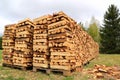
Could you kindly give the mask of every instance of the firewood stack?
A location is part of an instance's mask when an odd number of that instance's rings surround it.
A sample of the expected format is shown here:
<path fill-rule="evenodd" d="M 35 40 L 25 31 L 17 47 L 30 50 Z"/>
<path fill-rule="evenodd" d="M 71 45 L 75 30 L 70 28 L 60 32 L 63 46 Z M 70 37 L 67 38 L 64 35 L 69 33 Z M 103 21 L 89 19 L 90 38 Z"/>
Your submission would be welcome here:
<path fill-rule="evenodd" d="M 13 54 L 14 50 L 15 42 L 15 32 L 16 24 L 12 24 L 10 25 L 6 25 L 5 28 L 4 34 L 2 38 L 2 44 L 3 52 L 2 50 L 3 61 L 3 65 L 5 64 L 8 65 L 6 64 L 11 65 L 13 64 L 12 61 Z"/>
<path fill-rule="evenodd" d="M 96 57 L 97 56 L 99 52 L 99 48 L 97 44 L 87 33 L 88 32 L 83 31 L 81 27 L 72 19 L 62 12 L 60 12 L 52 15 L 48 15 L 40 17 L 41 18 L 34 19 L 34 22 L 36 26 L 34 28 L 34 33 L 33 48 L 34 52 L 33 61 L 33 66 L 36 67 L 41 67 L 48 68 L 48 67 L 52 70 L 56 69 L 59 70 L 63 70 L 68 71 L 75 70 L 88 62 L 92 59 Z"/>
<path fill-rule="evenodd" d="M 47 15 L 40 17 L 33 20 L 35 25 L 37 26 L 34 27 L 34 31 L 33 44 L 33 52 L 34 50 L 33 57 L 33 67 L 36 68 L 48 68 L 49 66 L 48 67 L 49 61 L 49 56 L 48 41 L 48 30 L 47 26 L 48 22 L 49 24 L 52 22 L 48 21 L 52 18 L 51 17 L 50 15 Z"/>
<path fill-rule="evenodd" d="M 93 59 L 98 55 L 99 51 L 99 47 L 97 43 L 93 40 L 91 36 L 89 36 L 89 34 L 87 32 L 83 31 L 81 27 L 78 25 L 77 24 L 73 32 L 74 36 L 73 40 L 74 40 L 76 47 L 75 45 L 76 50 L 75 48 L 77 54 L 78 54 L 81 59 L 80 60 L 81 64 L 83 65 L 87 63 L 91 60 Z"/>
<path fill-rule="evenodd" d="M 81 66 L 85 64 L 98 55 L 99 51 L 98 45 L 94 42 L 94 40 L 86 33 L 88 32 L 83 31 L 81 27 L 77 25 L 77 23 L 72 19 L 62 12 L 58 12 L 60 13 L 53 14 L 53 19 L 57 20 L 56 21 L 56 22 L 49 25 L 48 26 L 49 41 L 50 55 L 50 68 L 53 69 L 59 69 L 70 71 L 76 69 L 76 68 Z"/>
<path fill-rule="evenodd" d="M 34 24 L 28 19 L 24 19 L 26 20 L 20 21 L 17 25 L 16 32 L 15 47 L 15 51 L 13 55 L 13 64 L 16 66 L 28 67 L 32 66 L 32 62 L 33 52 L 33 43 L 32 45 L 33 41 L 33 36 Z"/>
<path fill-rule="evenodd" d="M 60 13 L 56 14 L 58 13 L 53 14 L 53 19 L 57 22 L 51 23 L 53 24 L 48 25 L 49 43 L 50 53 L 50 68 L 53 69 L 67 70 L 71 70 L 71 69 L 75 68 L 76 60 L 75 61 L 76 57 L 76 55 L 77 54 L 73 53 L 75 49 L 74 48 L 74 44 L 72 40 L 72 28 L 70 26 L 69 20 L 67 20 L 67 16 L 65 15 L 61 12 Z"/>
<path fill-rule="evenodd" d="M 54 15 L 47 15 L 37 18 L 33 20 L 33 23 L 28 19 L 20 22 L 16 25 L 15 49 L 13 56 L 13 64 L 15 65 L 28 67 L 26 66 L 32 66 L 33 63 L 33 69 L 34 71 L 41 68 L 47 68 L 46 70 L 50 69 L 53 70 L 58 70 L 64 71 L 68 73 L 74 70 L 79 70 L 80 67 L 87 63 L 98 55 L 99 51 L 99 47 L 97 43 L 93 40 L 91 36 L 87 35 L 89 34 L 83 30 L 82 29 L 72 18 L 68 17 L 65 13 L 61 12 L 57 13 L 52 14 Z M 5 39 L 3 35 L 3 49 L 4 48 L 3 52 L 10 50 L 7 48 L 10 48 L 11 52 L 14 47 L 10 46 L 11 47 L 7 46 L 10 44 L 6 43 L 6 41 L 7 37 L 5 37 Z M 4 35 L 8 34 L 9 30 L 7 32 L 7 26 Z M 14 33 L 12 33 L 7 36 L 12 35 L 15 35 Z M 10 42 L 8 39 L 7 42 Z"/>

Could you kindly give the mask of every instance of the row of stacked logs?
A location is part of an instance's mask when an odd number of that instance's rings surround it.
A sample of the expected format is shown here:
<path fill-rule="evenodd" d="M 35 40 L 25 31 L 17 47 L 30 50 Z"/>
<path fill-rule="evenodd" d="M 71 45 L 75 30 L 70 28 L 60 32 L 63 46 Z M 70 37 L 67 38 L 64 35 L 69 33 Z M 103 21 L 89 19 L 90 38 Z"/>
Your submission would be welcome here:
<path fill-rule="evenodd" d="M 49 25 L 48 26 L 48 31 L 49 37 L 48 35 L 49 40 L 50 56 L 50 68 L 53 69 L 67 70 L 70 71 L 70 70 L 75 69 L 77 56 L 76 57 L 76 53 L 74 53 L 75 49 L 74 48 L 74 44 L 72 40 L 72 28 L 70 27 L 70 23 L 68 19 L 67 21 L 67 16 L 62 13 L 57 13 L 59 14 L 53 14 L 53 19 L 57 21 L 53 23 Z"/>
<path fill-rule="evenodd" d="M 12 60 L 13 54 L 15 43 L 15 36 L 16 24 L 12 24 L 10 25 L 6 25 L 5 28 L 4 34 L 2 38 L 2 44 L 3 52 L 2 50 L 3 55 L 2 53 L 3 60 L 4 65 L 5 64 L 12 65 L 13 64 Z"/>
<path fill-rule="evenodd" d="M 57 20 L 55 21 L 57 22 L 48 25 L 48 33 L 50 53 L 50 68 L 53 69 L 58 69 L 70 71 L 76 69 L 85 64 L 97 56 L 99 52 L 99 48 L 97 43 L 95 42 L 94 41 L 91 37 L 92 36 L 90 36 L 83 30 L 82 29 L 79 25 L 77 25 L 75 21 L 67 16 L 67 15 L 62 12 L 58 12 L 60 13 L 53 14 L 53 19 Z"/>
<path fill-rule="evenodd" d="M 25 66 L 29 65 L 33 66 L 33 69 L 46 68 L 48 68 L 52 70 L 60 70 L 69 71 L 74 70 L 80 67 L 88 62 L 97 56 L 99 52 L 99 48 L 97 44 L 83 29 L 72 19 L 62 12 L 58 12 L 60 13 L 55 13 L 52 15 L 47 15 L 34 19 L 32 23 L 30 20 L 26 20 L 19 23 L 16 26 L 15 46 L 14 50 L 13 59 L 13 64 L 16 65 Z"/>
<path fill-rule="evenodd" d="M 33 56 L 33 33 L 34 27 L 32 26 L 34 26 L 32 22 L 29 20 L 25 20 L 20 22 L 16 25 L 16 32 L 15 41 L 15 45 L 13 57 L 13 65 L 17 66 L 28 67 L 32 66 L 32 62 L 33 58 L 32 60 Z"/>
<path fill-rule="evenodd" d="M 47 19 L 46 21 L 47 16 L 42 16 L 42 17 L 34 19 L 33 21 L 35 25 L 34 30 L 33 45 L 33 52 L 34 50 L 33 57 L 33 67 L 34 69 L 45 68 L 49 68 L 49 64 L 48 66 L 49 62 L 49 55 L 48 40 L 48 34 L 47 23 Z"/>

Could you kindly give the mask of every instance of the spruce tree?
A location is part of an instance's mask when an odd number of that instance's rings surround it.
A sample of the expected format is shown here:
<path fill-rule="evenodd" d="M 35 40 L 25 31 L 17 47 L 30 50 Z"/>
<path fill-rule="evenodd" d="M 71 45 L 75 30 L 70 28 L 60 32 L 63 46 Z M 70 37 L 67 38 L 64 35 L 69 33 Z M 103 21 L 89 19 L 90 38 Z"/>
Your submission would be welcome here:
<path fill-rule="evenodd" d="M 101 36 L 101 46 L 102 44 L 101 50 L 102 52 L 111 54 L 112 53 L 118 53 L 119 52 L 120 54 L 119 50 L 120 52 L 120 15 L 119 10 L 116 6 L 112 4 L 113 5 L 110 5 L 104 16 L 104 23 L 102 28 L 101 29 L 101 34 L 100 32 Z"/>

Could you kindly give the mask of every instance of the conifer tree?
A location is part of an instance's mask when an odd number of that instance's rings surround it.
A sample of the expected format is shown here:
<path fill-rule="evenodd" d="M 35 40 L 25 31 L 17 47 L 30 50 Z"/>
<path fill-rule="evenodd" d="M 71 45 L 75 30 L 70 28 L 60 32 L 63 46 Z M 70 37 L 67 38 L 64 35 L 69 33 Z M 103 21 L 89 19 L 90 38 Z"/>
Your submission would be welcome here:
<path fill-rule="evenodd" d="M 108 9 L 105 13 L 104 17 L 104 21 L 103 28 L 102 26 L 100 33 L 101 31 L 100 35 L 101 33 L 101 46 L 102 44 L 101 50 L 102 52 L 111 54 L 112 53 L 120 53 L 120 15 L 119 10 L 116 6 L 112 4 L 113 5 L 110 5 Z"/>

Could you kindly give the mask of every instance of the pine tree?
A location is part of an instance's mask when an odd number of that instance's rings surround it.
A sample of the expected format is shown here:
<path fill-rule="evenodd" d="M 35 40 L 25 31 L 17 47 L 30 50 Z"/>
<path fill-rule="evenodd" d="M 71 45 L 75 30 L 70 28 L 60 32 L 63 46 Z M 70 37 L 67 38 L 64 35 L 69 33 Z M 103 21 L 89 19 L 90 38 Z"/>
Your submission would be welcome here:
<path fill-rule="evenodd" d="M 101 46 L 101 51 L 105 53 L 111 53 L 109 54 L 113 53 L 117 53 L 118 51 L 119 49 L 120 51 L 120 19 L 119 14 L 120 16 L 119 10 L 116 6 L 112 4 L 113 5 L 110 5 L 104 16 L 104 23 L 102 28 L 101 29 L 101 42 L 102 48 Z"/>

